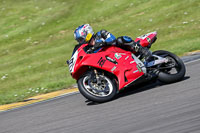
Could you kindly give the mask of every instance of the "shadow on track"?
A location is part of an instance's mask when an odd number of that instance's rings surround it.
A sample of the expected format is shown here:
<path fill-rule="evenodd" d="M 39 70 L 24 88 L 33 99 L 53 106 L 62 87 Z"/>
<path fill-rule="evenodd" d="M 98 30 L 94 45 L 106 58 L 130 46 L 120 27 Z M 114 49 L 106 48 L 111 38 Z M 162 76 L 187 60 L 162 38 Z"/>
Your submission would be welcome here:
<path fill-rule="evenodd" d="M 165 85 L 165 84 L 157 80 L 157 81 L 152 82 L 152 81 L 145 82 L 137 85 L 134 85 L 121 91 L 120 92 L 113 100 L 107 102 L 110 102 L 114 100 L 118 100 L 116 99 L 127 96 L 134 94 L 135 94 L 149 90 L 153 89 L 160 86 Z M 104 104 L 102 103 L 98 103 L 88 100 L 84 101 L 86 102 L 88 106 L 95 105 Z M 190 76 L 186 76 L 180 81 L 178 82 L 181 82 L 190 78 Z M 172 84 L 174 84 L 173 82 Z"/>

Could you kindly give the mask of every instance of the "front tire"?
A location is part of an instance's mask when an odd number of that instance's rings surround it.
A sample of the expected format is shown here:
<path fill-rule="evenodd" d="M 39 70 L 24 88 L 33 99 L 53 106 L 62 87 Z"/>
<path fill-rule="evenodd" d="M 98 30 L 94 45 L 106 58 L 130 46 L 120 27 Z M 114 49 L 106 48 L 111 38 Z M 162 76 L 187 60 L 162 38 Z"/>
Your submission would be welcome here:
<path fill-rule="evenodd" d="M 165 83 L 171 83 L 179 81 L 184 77 L 186 71 L 185 66 L 183 62 L 179 57 L 172 53 L 167 51 L 162 50 L 156 51 L 152 53 L 152 54 L 160 56 L 166 58 L 168 58 L 168 63 L 161 64 L 163 65 L 159 67 L 166 67 L 171 65 L 175 67 L 174 68 L 168 69 L 161 69 L 158 75 L 158 80 Z"/>
<path fill-rule="evenodd" d="M 86 98 L 92 101 L 101 103 L 102 102 L 106 102 L 112 99 L 113 99 L 117 92 L 117 88 L 114 82 L 114 80 L 111 80 L 108 76 L 101 74 L 99 74 L 100 79 L 101 77 L 101 82 L 97 84 L 97 83 L 92 80 L 91 72 L 88 72 L 82 76 L 78 81 L 78 88 L 81 94 Z"/>

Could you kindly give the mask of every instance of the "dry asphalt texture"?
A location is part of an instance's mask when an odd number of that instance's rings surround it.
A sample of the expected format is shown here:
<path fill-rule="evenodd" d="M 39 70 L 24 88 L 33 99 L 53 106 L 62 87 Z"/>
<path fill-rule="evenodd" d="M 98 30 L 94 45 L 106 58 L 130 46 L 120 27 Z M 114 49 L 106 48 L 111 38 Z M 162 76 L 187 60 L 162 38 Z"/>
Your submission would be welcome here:
<path fill-rule="evenodd" d="M 167 85 L 162 84 L 158 82 L 151 85 L 147 85 L 137 88 L 131 88 L 124 91 L 115 99 L 107 103 L 97 104 L 86 101 L 79 92 L 78 93 L 60 97 L 50 100 L 3 112 L 0 112 L 0 133 L 200 133 L 200 60 L 194 62 L 186 63 L 187 72 L 183 81 Z"/>

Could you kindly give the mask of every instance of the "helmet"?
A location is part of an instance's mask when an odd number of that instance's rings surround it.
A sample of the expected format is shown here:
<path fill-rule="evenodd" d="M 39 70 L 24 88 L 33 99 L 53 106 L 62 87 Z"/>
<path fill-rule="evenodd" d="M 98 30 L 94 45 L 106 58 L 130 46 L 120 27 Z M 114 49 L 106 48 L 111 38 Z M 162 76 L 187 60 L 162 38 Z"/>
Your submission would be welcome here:
<path fill-rule="evenodd" d="M 76 40 L 80 43 L 86 43 L 90 41 L 94 33 L 92 28 L 89 24 L 86 24 L 82 25 L 77 28 L 76 29 L 74 32 L 74 36 L 75 40 Z"/>

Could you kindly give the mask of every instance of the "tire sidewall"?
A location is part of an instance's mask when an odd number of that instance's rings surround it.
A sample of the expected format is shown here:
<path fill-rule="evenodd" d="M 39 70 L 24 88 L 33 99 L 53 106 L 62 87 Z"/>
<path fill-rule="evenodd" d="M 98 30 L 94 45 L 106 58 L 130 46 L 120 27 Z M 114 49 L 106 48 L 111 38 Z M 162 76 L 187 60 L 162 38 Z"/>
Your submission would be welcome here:
<path fill-rule="evenodd" d="M 159 72 L 158 76 L 158 80 L 165 83 L 171 83 L 179 81 L 184 77 L 186 70 L 185 66 L 183 62 L 179 57 L 172 53 L 167 51 L 161 50 L 157 51 L 156 51 L 151 54 L 155 54 L 155 55 L 159 54 L 157 55 L 162 54 L 166 54 L 173 58 L 180 67 L 180 71 L 176 74 L 167 74 L 163 72 Z"/>

